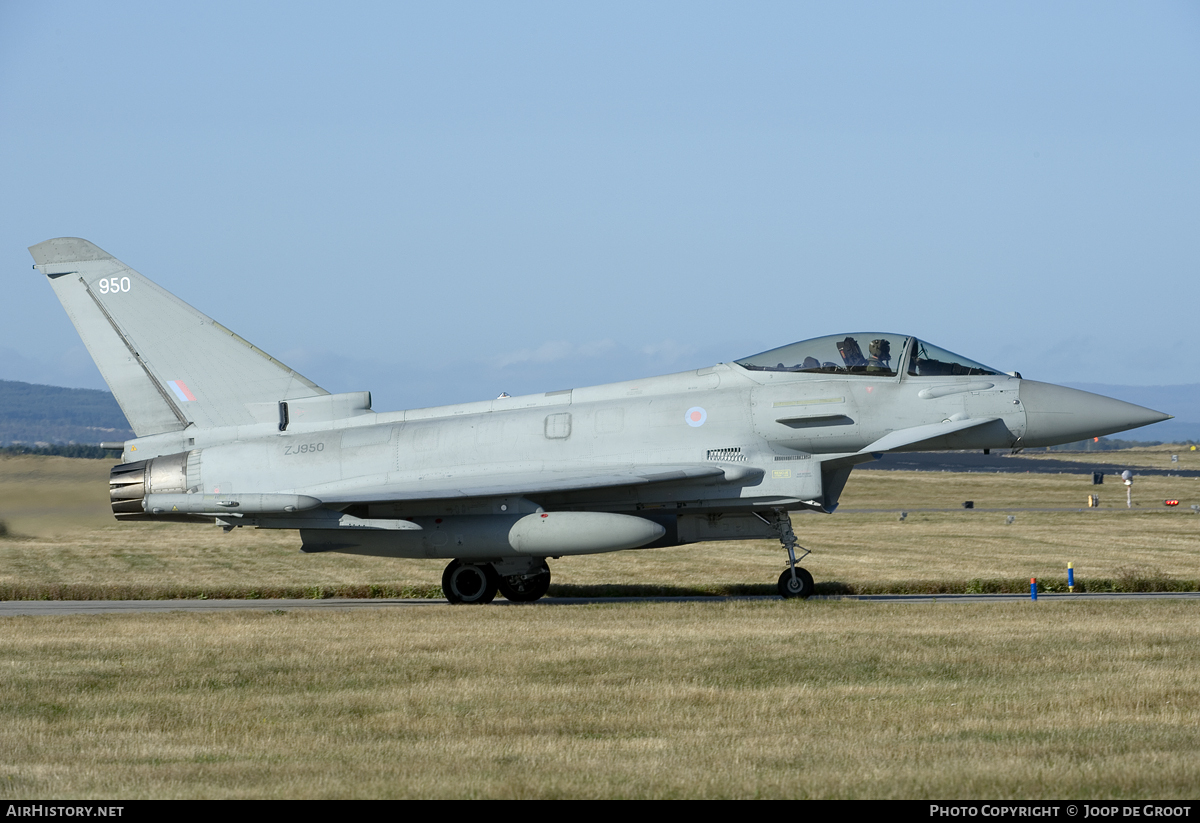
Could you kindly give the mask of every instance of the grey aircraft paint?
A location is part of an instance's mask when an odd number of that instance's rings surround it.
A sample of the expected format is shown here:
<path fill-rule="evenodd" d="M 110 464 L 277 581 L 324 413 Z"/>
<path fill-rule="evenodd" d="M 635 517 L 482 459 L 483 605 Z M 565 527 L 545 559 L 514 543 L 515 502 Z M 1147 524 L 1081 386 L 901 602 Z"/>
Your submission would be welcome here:
<path fill-rule="evenodd" d="M 449 559 L 442 586 L 451 602 L 488 603 L 498 592 L 513 600 L 533 600 L 545 594 L 551 576 L 545 558 L 717 540 L 778 537 L 790 556 L 778 587 L 783 597 L 811 595 L 813 578 L 796 564 L 789 511 L 832 512 L 853 467 L 887 452 L 1044 446 L 1122 431 L 1167 419 L 1169 415 L 1117 400 L 999 372 L 909 336 L 874 332 L 815 339 L 695 371 L 612 384 L 434 408 L 378 413 L 367 392 L 330 394 L 84 239 L 59 237 L 29 248 L 38 270 L 45 274 L 136 432 L 109 478 L 113 510 L 118 519 L 204 521 L 223 526 L 298 529 L 305 551 Z"/>

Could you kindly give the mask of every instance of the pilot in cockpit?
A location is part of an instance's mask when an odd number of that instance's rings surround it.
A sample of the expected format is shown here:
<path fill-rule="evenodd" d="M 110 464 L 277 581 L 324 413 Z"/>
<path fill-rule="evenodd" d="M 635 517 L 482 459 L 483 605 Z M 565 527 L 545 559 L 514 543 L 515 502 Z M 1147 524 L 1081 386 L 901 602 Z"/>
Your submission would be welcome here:
<path fill-rule="evenodd" d="M 866 372 L 891 372 L 890 361 L 890 342 L 886 339 L 875 339 L 870 342 L 869 347 L 870 357 L 867 362 Z"/>

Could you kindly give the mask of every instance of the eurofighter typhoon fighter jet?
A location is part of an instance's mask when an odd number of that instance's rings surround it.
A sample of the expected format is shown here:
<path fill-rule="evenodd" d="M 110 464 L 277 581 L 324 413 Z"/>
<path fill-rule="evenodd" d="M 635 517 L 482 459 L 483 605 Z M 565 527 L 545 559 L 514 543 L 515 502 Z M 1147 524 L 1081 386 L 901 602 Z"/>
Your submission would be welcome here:
<path fill-rule="evenodd" d="M 488 603 L 499 593 L 513 602 L 543 597 L 551 581 L 547 558 L 714 541 L 777 537 L 789 558 L 777 585 L 781 596 L 806 598 L 815 590 L 812 576 L 798 565 L 790 511 L 833 512 L 854 466 L 889 452 L 1048 446 L 1113 433 L 1168 419 L 1168 415 L 1125 402 L 1006 374 L 902 333 L 860 332 L 806 340 L 728 363 L 655 378 L 448 406 L 386 413 L 373 412 L 368 391 L 331 394 L 82 238 L 55 238 L 29 248 L 37 268 L 46 275 L 136 433 L 109 476 L 112 510 L 119 520 L 208 521 L 224 526 L 299 530 L 303 551 L 448 560 L 442 587 L 451 603 Z"/>

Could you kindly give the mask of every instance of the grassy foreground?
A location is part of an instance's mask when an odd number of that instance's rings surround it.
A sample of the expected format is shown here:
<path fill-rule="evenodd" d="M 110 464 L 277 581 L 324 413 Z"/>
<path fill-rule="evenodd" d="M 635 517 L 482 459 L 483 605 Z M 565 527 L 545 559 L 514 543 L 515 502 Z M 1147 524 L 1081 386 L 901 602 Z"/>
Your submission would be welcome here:
<path fill-rule="evenodd" d="M 1193 602 L 885 605 L 849 602 L 732 602 L 466 609 L 447 606 L 363 611 L 4 618 L 0 626 L 0 798 L 414 797 L 1193 798 L 1200 780 L 1200 625 Z"/>
<path fill-rule="evenodd" d="M 859 470 L 851 477 L 837 514 L 794 516 L 800 542 L 814 553 L 803 562 L 825 593 L 1026 591 L 1031 575 L 1051 589 L 1064 587 L 1066 563 L 1075 563 L 1077 581 L 1085 591 L 1195 589 L 1200 578 L 1200 519 L 1188 506 L 1200 502 L 1200 479 L 1150 476 L 1136 480 L 1134 510 L 1125 509 L 1124 488 L 1114 483 L 1093 487 L 1087 474 L 958 474 Z M 0 457 L 0 517 L 10 534 L 0 540 L 0 599 L 66 599 L 204 597 L 440 596 L 440 575 L 445 562 L 301 554 L 296 532 L 237 530 L 227 535 L 214 526 L 114 523 L 107 502 L 108 462 L 52 457 Z M 785 557 L 776 541 L 742 541 L 552 560 L 555 584 L 550 596 L 658 593 L 771 594 Z M 1082 505 L 1097 490 L 1104 506 L 1098 510 L 1050 511 Z M 1167 496 L 1181 499 L 1180 509 L 1166 510 L 1161 503 Z M 1009 514 L 986 509 L 1045 509 Z M 978 508 L 972 512 L 959 508 L 969 498 Z M 895 511 L 913 509 L 902 523 Z"/>

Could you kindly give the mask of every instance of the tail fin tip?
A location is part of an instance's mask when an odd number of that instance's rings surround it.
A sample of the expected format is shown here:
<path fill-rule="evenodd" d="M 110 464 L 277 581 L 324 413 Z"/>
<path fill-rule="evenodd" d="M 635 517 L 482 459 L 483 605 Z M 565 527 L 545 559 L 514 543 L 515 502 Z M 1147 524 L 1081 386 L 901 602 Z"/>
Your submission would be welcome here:
<path fill-rule="evenodd" d="M 112 256 L 89 241 L 75 237 L 61 237 L 44 241 L 28 248 L 37 266 L 112 259 Z"/>
<path fill-rule="evenodd" d="M 323 389 L 276 360 L 82 237 L 59 237 L 28 247 L 37 267 L 47 278 L 138 437 L 183 429 L 191 424 L 204 429 L 260 423 L 254 409 L 263 404 L 329 394 Z"/>

